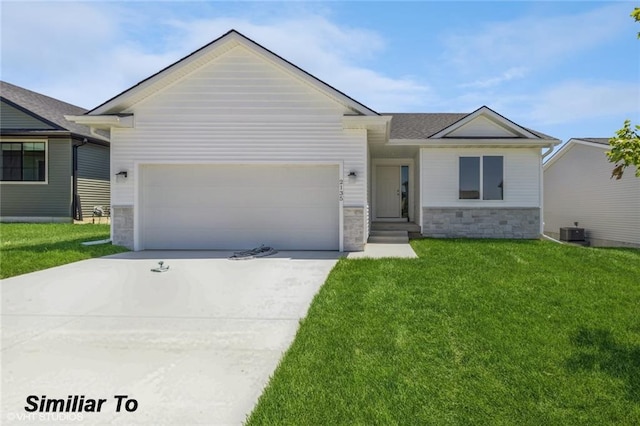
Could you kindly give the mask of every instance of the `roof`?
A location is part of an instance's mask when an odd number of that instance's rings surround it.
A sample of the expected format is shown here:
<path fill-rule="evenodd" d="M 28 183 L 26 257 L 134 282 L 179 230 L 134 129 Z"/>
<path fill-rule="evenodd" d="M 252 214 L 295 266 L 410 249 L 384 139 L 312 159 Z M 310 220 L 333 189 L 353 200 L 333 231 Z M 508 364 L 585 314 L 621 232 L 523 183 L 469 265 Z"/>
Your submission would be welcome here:
<path fill-rule="evenodd" d="M 161 85 L 162 80 L 170 80 L 170 74 L 184 75 L 198 68 L 203 60 L 207 60 L 217 49 L 224 50 L 224 46 L 228 44 L 234 46 L 239 44 L 251 49 L 267 57 L 304 80 L 310 83 L 327 94 L 360 114 L 378 116 L 377 112 L 285 59 L 234 29 L 232 29 L 225 34 L 136 84 L 99 105 L 86 113 L 88 115 L 112 114 L 121 112 L 127 108 L 127 100 L 133 100 L 133 104 L 143 98 L 147 92 L 152 93 Z"/>
<path fill-rule="evenodd" d="M 92 137 L 89 127 L 72 122 L 65 119 L 64 115 L 79 115 L 83 114 L 87 111 L 82 108 L 56 99 L 0 80 L 0 98 L 34 116 L 50 124 L 58 130 L 65 130 L 75 134 Z"/>
<path fill-rule="evenodd" d="M 390 134 L 390 139 L 425 139 L 458 121 L 468 115 L 468 113 L 382 113 L 382 115 L 388 115 L 392 116 Z"/>
<path fill-rule="evenodd" d="M 459 121 L 473 113 L 381 113 L 381 115 L 387 115 L 392 116 L 390 135 L 390 139 L 426 139 Z M 525 127 L 521 127 L 534 134 L 542 139 L 556 139 L 553 137 L 545 134 Z"/>
<path fill-rule="evenodd" d="M 609 138 L 574 138 L 572 139 L 577 139 L 583 141 L 589 142 L 606 145 L 609 145 Z"/>

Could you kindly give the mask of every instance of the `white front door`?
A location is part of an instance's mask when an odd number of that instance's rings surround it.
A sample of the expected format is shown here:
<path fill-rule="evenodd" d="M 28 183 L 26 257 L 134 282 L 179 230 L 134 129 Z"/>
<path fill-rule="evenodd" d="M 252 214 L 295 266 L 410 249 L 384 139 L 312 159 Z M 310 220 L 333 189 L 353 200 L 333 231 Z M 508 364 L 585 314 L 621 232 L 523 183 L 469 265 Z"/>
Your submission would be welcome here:
<path fill-rule="evenodd" d="M 401 166 L 391 165 L 379 165 L 376 170 L 376 218 L 401 218 Z"/>

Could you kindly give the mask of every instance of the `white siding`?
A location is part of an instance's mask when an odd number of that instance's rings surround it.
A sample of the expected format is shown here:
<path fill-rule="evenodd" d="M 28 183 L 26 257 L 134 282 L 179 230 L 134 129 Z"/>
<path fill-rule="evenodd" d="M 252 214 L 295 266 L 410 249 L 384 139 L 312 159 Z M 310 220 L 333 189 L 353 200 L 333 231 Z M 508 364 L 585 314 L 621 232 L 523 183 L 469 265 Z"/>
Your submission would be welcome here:
<path fill-rule="evenodd" d="M 540 149 L 534 148 L 422 148 L 421 153 L 421 160 L 420 165 L 422 172 L 421 190 L 423 207 L 540 207 Z M 458 164 L 460 156 L 480 156 L 483 155 L 499 155 L 504 156 L 504 201 L 458 200 L 459 190 L 458 183 L 459 175 Z"/>
<path fill-rule="evenodd" d="M 133 112 L 135 117 L 135 129 L 112 129 L 112 170 L 128 170 L 131 176 L 125 181 L 113 182 L 112 203 L 116 205 L 134 204 L 135 164 L 152 162 L 183 163 L 288 163 L 307 162 L 343 164 L 345 173 L 354 170 L 360 176 L 366 176 L 366 130 L 343 130 L 342 117 L 348 110 L 307 84 L 241 46 L 237 47 L 170 86 L 135 105 L 127 112 Z M 344 186 L 344 206 L 366 206 L 366 179 L 359 179 L 355 184 Z"/>
<path fill-rule="evenodd" d="M 640 245 L 640 180 L 634 176 L 635 170 L 627 168 L 621 180 L 610 179 L 613 164 L 608 161 L 603 148 L 574 144 L 563 156 L 559 158 L 544 171 L 544 231 L 559 233 L 559 228 L 573 226 L 576 221 L 585 229 L 589 238 L 617 241 Z"/>

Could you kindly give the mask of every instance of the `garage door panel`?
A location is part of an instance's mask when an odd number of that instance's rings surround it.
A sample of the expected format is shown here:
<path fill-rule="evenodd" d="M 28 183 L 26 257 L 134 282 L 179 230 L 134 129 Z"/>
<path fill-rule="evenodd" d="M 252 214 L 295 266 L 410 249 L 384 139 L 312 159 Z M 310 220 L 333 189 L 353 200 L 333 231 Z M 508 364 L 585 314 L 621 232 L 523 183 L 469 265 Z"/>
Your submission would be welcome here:
<path fill-rule="evenodd" d="M 334 245 L 337 234 L 314 231 L 305 230 L 295 231 L 284 233 L 273 230 L 259 234 L 245 229 L 222 229 L 214 230 L 195 227 L 197 228 L 169 229 L 165 228 L 159 229 L 150 229 L 146 238 L 146 244 L 151 248 L 164 246 L 168 240 L 172 241 L 171 249 L 220 249 L 219 244 L 224 244 L 224 249 L 237 250 L 247 249 L 264 245 L 274 247 L 281 250 L 292 250 L 299 249 L 300 237 L 304 237 L 305 243 L 303 250 L 326 250 Z"/>
<path fill-rule="evenodd" d="M 305 197 L 301 199 L 298 195 L 300 188 L 288 188 L 277 190 L 272 187 L 256 186 L 249 188 L 238 188 L 214 186 L 202 187 L 193 187 L 187 192 L 181 187 L 150 186 L 145 189 L 146 206 L 152 208 L 160 208 L 167 205 L 167 201 L 178 205 L 187 210 L 200 207 L 205 208 L 214 208 L 223 204 L 230 207 L 243 207 L 259 205 L 268 205 L 275 204 L 284 208 L 288 207 L 309 206 L 321 207 L 326 206 L 326 200 L 337 196 L 337 182 L 335 187 L 327 188 L 310 187 L 304 188 Z M 191 191 L 197 191 L 201 195 L 194 197 Z M 168 196 L 172 200 L 166 200 Z"/>
<path fill-rule="evenodd" d="M 142 207 L 141 220 L 143 247 L 149 249 L 242 249 L 264 244 L 283 249 L 336 250 L 339 246 L 339 215 L 337 194 L 338 166 L 323 166 L 289 165 L 283 166 L 233 165 L 150 165 L 142 167 L 141 191 L 140 198 Z"/>
<path fill-rule="evenodd" d="M 245 208 L 226 208 L 189 210 L 181 208 L 156 208 L 152 214 L 145 215 L 145 228 L 161 228 L 165 227 L 177 228 L 190 225 L 194 222 L 199 223 L 199 227 L 206 228 L 216 228 L 221 227 L 237 229 L 248 228 L 247 221 L 253 221 L 252 229 L 270 228 L 287 229 L 291 228 L 302 229 L 314 229 L 320 227 L 327 230 L 334 225 L 336 212 L 327 208 L 319 209 L 312 208 L 291 210 L 287 211 L 281 209 L 264 207 L 262 208 L 253 208 L 250 212 Z M 171 224 L 167 224 L 167 217 L 171 217 Z M 305 217 L 304 221 L 300 220 L 300 215 Z"/>

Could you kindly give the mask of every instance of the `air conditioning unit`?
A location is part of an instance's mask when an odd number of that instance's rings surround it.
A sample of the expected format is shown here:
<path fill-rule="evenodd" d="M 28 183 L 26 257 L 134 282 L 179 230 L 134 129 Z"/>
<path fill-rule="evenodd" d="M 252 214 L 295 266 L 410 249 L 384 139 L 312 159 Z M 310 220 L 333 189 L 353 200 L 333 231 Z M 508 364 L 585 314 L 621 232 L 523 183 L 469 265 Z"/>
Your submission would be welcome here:
<path fill-rule="evenodd" d="M 569 227 L 564 227 L 560 229 L 560 240 L 570 242 L 581 242 L 585 241 L 585 228 Z"/>

